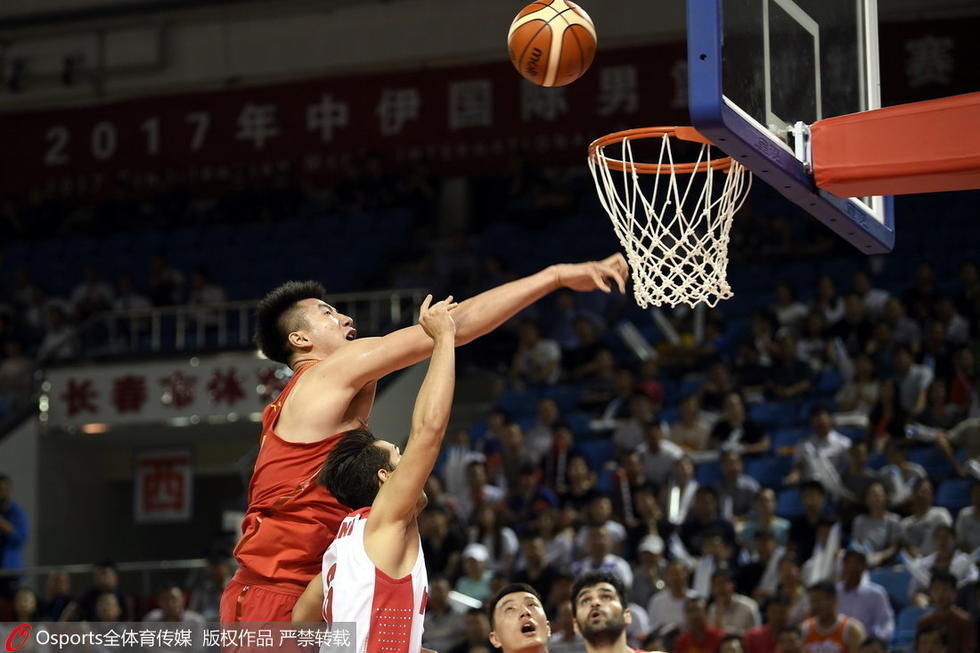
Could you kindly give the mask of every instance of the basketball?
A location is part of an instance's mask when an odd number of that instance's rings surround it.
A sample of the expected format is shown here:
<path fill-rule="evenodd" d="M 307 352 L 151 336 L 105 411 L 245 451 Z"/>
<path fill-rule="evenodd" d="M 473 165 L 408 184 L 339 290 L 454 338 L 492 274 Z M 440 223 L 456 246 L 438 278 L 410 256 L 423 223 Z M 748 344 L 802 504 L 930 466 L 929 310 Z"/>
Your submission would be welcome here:
<path fill-rule="evenodd" d="M 579 78 L 587 71 L 594 58 L 597 42 L 595 28 L 588 14 L 579 6 L 568 0 L 539 0 L 522 9 L 512 23 L 508 35 L 508 45 L 511 61 L 523 77 L 539 86 L 554 87 L 567 85 Z"/>

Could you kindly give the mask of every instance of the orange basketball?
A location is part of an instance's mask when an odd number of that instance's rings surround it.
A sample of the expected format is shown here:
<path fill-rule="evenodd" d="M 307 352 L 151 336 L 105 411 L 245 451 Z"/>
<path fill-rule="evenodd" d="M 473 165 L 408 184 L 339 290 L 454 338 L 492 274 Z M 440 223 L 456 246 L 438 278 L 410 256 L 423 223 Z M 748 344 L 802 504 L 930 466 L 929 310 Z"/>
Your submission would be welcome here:
<path fill-rule="evenodd" d="M 587 13 L 577 5 L 568 0 L 538 0 L 521 10 L 511 25 L 508 37 L 508 44 L 511 61 L 523 77 L 538 85 L 547 87 L 564 86 L 574 81 L 584 74 L 593 61 L 597 42 L 595 28 Z"/>

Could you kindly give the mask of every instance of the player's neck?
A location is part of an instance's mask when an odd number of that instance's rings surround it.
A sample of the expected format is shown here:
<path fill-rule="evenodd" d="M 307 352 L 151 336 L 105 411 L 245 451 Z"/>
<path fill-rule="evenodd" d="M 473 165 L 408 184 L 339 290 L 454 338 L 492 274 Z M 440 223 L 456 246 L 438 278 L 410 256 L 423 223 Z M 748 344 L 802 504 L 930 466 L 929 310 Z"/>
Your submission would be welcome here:
<path fill-rule="evenodd" d="M 324 359 L 324 356 L 313 354 L 312 353 L 300 358 L 299 358 L 291 362 L 289 366 L 294 372 L 299 372 Z"/>
<path fill-rule="evenodd" d="M 520 653 L 549 653 L 548 648 L 546 643 L 540 645 L 531 647 L 518 649 Z M 508 651 L 501 649 L 504 653 L 517 653 L 517 651 Z"/>

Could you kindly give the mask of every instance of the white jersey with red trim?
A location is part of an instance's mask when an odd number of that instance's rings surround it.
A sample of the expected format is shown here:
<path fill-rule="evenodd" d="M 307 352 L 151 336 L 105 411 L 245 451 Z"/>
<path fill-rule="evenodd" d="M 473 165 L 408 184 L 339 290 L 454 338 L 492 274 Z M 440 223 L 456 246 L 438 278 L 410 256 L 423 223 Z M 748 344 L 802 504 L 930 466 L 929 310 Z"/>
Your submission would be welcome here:
<path fill-rule="evenodd" d="M 364 533 L 370 509 L 365 508 L 349 514 L 342 522 L 334 540 L 323 556 L 322 573 L 324 588 L 323 616 L 328 625 L 335 623 L 355 623 L 356 653 L 420 653 L 424 616 L 427 600 L 427 576 L 421 544 L 414 566 L 409 574 L 399 579 L 393 579 L 377 568 L 367 555 L 364 545 Z"/>

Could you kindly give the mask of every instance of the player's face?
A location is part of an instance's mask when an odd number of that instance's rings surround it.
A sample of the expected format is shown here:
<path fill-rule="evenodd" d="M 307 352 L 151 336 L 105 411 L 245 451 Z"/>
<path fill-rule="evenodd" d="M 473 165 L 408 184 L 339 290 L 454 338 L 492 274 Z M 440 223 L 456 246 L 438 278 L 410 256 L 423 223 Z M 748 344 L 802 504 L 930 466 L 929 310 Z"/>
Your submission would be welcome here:
<path fill-rule="evenodd" d="M 628 610 L 624 610 L 621 600 L 614 586 L 605 582 L 583 588 L 575 598 L 574 609 L 575 624 L 586 640 L 592 639 L 597 634 L 601 633 L 618 636 L 631 621 L 631 615 Z"/>
<path fill-rule="evenodd" d="M 494 608 L 494 630 L 490 634 L 490 643 L 507 653 L 533 647 L 545 647 L 551 634 L 550 625 L 541 604 L 535 596 L 527 592 L 514 592 L 503 597 Z"/>
<path fill-rule="evenodd" d="M 357 332 L 354 328 L 352 318 L 339 312 L 332 306 L 321 300 L 310 298 L 302 300 L 297 304 L 300 308 L 305 319 L 305 328 L 302 329 L 313 344 L 331 349 L 356 338 Z"/>

